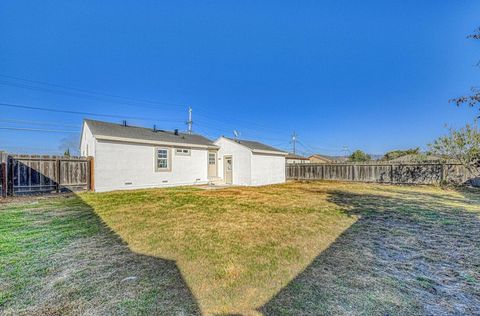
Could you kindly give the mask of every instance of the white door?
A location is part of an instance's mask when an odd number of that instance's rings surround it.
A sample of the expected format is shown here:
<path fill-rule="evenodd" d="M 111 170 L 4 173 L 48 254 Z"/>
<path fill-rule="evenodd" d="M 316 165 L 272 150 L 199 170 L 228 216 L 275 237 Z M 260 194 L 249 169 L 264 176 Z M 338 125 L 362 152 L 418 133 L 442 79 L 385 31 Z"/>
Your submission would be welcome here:
<path fill-rule="evenodd" d="M 224 180 L 226 184 L 232 184 L 233 182 L 233 160 L 232 156 L 224 156 Z"/>
<path fill-rule="evenodd" d="M 208 154 L 208 178 L 211 179 L 217 177 L 217 153 L 213 151 L 209 151 Z"/>

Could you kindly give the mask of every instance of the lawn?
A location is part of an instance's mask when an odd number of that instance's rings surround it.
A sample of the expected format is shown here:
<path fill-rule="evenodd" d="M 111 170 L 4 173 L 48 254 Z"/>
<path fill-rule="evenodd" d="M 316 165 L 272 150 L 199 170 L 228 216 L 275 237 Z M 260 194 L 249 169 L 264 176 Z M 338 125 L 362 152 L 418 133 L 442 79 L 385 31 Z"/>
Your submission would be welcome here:
<path fill-rule="evenodd" d="M 480 314 L 480 191 L 450 190 L 426 186 L 397 186 L 332 182 L 293 182 L 274 186 L 212 190 L 193 188 L 156 189 L 106 193 L 85 193 L 56 197 L 22 198 L 0 204 L 0 313 L 11 314 L 171 314 L 175 315 L 218 314 L 274 315 L 349 314 L 388 315 L 439 314 Z"/>

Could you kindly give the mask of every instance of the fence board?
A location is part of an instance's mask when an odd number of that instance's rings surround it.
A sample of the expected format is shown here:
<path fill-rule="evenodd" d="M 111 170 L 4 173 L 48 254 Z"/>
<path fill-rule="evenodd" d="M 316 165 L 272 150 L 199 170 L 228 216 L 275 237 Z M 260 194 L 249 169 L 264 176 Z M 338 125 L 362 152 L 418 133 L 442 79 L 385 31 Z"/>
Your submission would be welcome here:
<path fill-rule="evenodd" d="M 9 155 L 6 164 L 10 166 L 10 170 L 11 184 L 9 188 L 7 184 L 7 193 L 11 195 L 35 193 L 35 194 L 65 191 L 73 191 L 86 190 L 90 189 L 90 160 L 86 158 L 73 158 L 52 156 L 26 155 Z M 3 179 L 3 174 L 0 170 L 0 178 Z"/>
<path fill-rule="evenodd" d="M 471 176 L 467 169 L 459 164 L 422 163 L 402 164 L 387 164 L 383 163 L 375 164 L 370 163 L 366 164 L 286 164 L 286 175 L 287 179 L 307 180 L 333 180 L 382 183 L 413 184 L 437 184 L 443 181 L 459 184 L 464 183 L 471 180 Z"/>
<path fill-rule="evenodd" d="M 8 176 L 7 161 L 8 157 L 6 153 L 2 151 L 0 151 L 0 197 L 6 197 L 7 193 L 8 180 Z"/>

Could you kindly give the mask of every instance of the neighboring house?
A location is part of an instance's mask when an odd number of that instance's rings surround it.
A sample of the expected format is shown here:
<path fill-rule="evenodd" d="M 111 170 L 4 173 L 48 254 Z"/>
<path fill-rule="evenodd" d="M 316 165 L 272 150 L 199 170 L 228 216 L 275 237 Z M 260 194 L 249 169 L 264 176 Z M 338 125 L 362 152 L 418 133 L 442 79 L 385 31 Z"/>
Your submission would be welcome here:
<path fill-rule="evenodd" d="M 286 158 L 286 162 L 287 164 L 296 163 L 310 163 L 310 159 L 309 158 L 298 155 L 292 153 L 288 153 L 288 155 L 284 158 Z"/>
<path fill-rule="evenodd" d="M 227 178 L 224 182 L 242 185 L 257 185 L 284 182 L 285 176 L 284 153 L 265 145 L 256 143 L 270 149 L 263 153 L 251 151 L 250 162 L 243 162 L 245 154 L 242 150 L 231 150 L 231 146 L 226 145 L 223 149 L 218 143 L 223 144 L 223 137 L 214 143 L 201 135 L 181 133 L 174 131 L 168 131 L 131 126 L 92 120 L 84 120 L 81 136 L 80 152 L 82 156 L 90 156 L 94 158 L 93 189 L 98 192 L 125 189 L 131 189 L 170 186 L 205 184 L 224 180 L 224 156 L 228 155 L 233 168 L 226 172 Z M 278 168 L 276 157 L 281 157 L 282 168 Z"/>
<path fill-rule="evenodd" d="M 213 143 L 219 147 L 218 153 L 219 161 L 219 173 L 223 178 L 225 183 L 237 185 L 253 185 L 251 186 L 279 183 L 285 182 L 285 157 L 288 153 L 255 141 L 233 139 L 225 137 L 221 137 Z"/>
<path fill-rule="evenodd" d="M 333 160 L 325 156 L 319 154 L 315 154 L 308 157 L 311 163 L 330 163 L 334 162 Z"/>

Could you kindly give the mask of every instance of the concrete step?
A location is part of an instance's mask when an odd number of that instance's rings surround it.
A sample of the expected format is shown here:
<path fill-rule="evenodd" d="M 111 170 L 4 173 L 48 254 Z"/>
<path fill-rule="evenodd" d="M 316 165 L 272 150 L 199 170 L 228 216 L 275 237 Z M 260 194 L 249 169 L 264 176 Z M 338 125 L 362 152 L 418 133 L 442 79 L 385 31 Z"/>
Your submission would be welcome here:
<path fill-rule="evenodd" d="M 221 185 L 225 184 L 222 178 L 218 177 L 213 177 L 209 179 L 209 184 L 216 185 Z"/>

